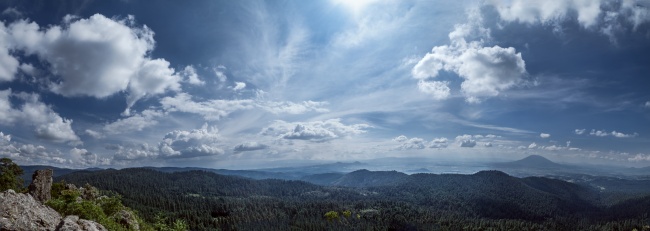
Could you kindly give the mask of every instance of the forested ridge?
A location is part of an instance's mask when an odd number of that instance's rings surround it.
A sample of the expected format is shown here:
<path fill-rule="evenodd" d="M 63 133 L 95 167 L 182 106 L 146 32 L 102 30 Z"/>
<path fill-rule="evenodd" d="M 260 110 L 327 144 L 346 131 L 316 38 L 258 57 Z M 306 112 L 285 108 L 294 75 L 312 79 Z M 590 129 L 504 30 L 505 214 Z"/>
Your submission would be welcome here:
<path fill-rule="evenodd" d="M 242 177 L 228 176 L 202 171 L 194 171 L 167 173 L 142 168 L 133 168 L 120 170 L 83 171 L 61 176 L 56 179 L 80 185 L 89 183 L 103 190 L 113 191 L 122 195 L 123 203 L 137 211 L 146 219 L 153 219 L 160 215 L 186 220 L 192 230 L 433 230 L 483 230 L 489 227 L 499 229 L 542 230 L 650 230 L 649 208 L 650 196 L 640 196 L 609 206 L 601 193 L 588 187 L 563 181 L 539 177 L 517 178 L 498 171 L 484 171 L 471 175 L 445 174 L 425 174 L 403 175 L 399 173 L 377 173 L 365 170 L 350 173 L 346 180 L 347 184 L 389 181 L 386 185 L 361 187 L 321 186 L 301 181 L 269 180 L 254 180 Z"/>

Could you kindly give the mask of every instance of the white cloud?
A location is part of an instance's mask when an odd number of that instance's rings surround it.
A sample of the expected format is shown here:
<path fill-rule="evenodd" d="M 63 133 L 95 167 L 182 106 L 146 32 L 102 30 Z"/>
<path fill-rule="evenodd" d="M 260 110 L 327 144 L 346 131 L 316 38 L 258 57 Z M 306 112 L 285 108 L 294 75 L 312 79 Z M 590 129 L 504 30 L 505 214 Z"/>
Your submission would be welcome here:
<path fill-rule="evenodd" d="M 196 72 L 196 69 L 191 65 L 187 66 L 179 73 L 179 74 L 185 78 L 184 81 L 190 84 L 195 85 L 205 85 L 205 82 L 201 80 Z"/>
<path fill-rule="evenodd" d="M 525 63 L 521 56 L 513 47 L 504 48 L 499 46 L 484 47 L 482 41 L 467 42 L 466 38 L 477 33 L 483 37 L 489 37 L 489 30 L 476 25 L 482 20 L 475 15 L 470 15 L 472 22 L 466 24 L 456 25 L 455 30 L 448 34 L 452 44 L 433 47 L 432 51 L 424 56 L 412 69 L 413 78 L 419 79 L 419 86 L 425 80 L 437 77 L 440 71 L 447 71 L 456 73 L 463 81 L 461 85 L 461 91 L 465 97 L 467 102 L 478 103 L 484 98 L 497 96 L 502 91 L 511 88 L 520 82 L 526 74 Z M 441 86 L 441 90 L 436 92 L 445 92 L 445 88 Z M 429 90 L 432 88 L 420 88 L 420 90 Z"/>
<path fill-rule="evenodd" d="M 340 122 L 340 119 L 329 119 L 331 120 L 307 122 L 297 122 L 291 123 L 280 120 L 276 120 L 270 125 L 264 128 L 259 134 L 270 136 L 274 136 L 278 138 L 289 139 L 306 140 L 318 142 L 326 141 L 339 138 L 350 137 L 350 136 L 365 133 L 367 128 L 372 126 L 365 124 L 358 124 L 346 125 Z"/>
<path fill-rule="evenodd" d="M 471 147 L 469 148 L 476 146 L 476 144 L 477 144 L 475 140 L 462 140 L 460 144 L 460 147 Z"/>
<path fill-rule="evenodd" d="M 8 134 L 6 135 L 5 136 L 3 132 L 0 132 L 0 144 L 4 145 L 8 144 L 11 140 L 11 135 Z"/>
<path fill-rule="evenodd" d="M 246 142 L 235 146 L 233 149 L 234 152 L 239 152 L 254 151 L 258 150 L 267 149 L 268 147 L 267 145 L 256 142 Z"/>
<path fill-rule="evenodd" d="M 477 145 L 477 141 L 474 139 L 475 137 L 471 135 L 465 134 L 463 135 L 457 136 L 455 139 L 456 143 L 458 143 L 460 147 L 474 147 Z"/>
<path fill-rule="evenodd" d="M 41 28 L 35 23 L 22 20 L 10 24 L 9 30 L 16 48 L 24 51 L 29 55 L 34 54 L 49 64 L 50 71 L 61 79 L 50 82 L 50 91 L 65 96 L 77 96 L 81 95 L 102 98 L 124 91 L 128 91 L 127 104 L 127 111 L 139 99 L 147 95 L 153 95 L 162 93 L 168 90 L 179 90 L 179 83 L 181 79 L 169 65 L 168 61 L 161 59 L 151 59 L 149 55 L 153 49 L 155 44 L 152 31 L 146 26 L 136 27 L 132 16 L 122 20 L 109 19 L 100 14 L 96 14 L 86 19 L 80 19 L 69 15 L 65 17 L 63 26 L 50 26 L 46 28 Z"/>
<path fill-rule="evenodd" d="M 628 158 L 628 161 L 638 162 L 643 161 L 650 161 L 650 154 L 642 154 L 640 153 Z"/>
<path fill-rule="evenodd" d="M 11 81 L 13 80 L 17 72 L 19 65 L 19 61 L 15 57 L 10 54 L 10 52 L 13 48 L 10 42 L 11 38 L 5 31 L 7 31 L 7 29 L 4 24 L 5 23 L 0 23 L 0 82 Z"/>
<path fill-rule="evenodd" d="M 552 135 L 545 133 L 540 133 L 540 137 L 546 139 L 544 138 L 548 138 Z"/>
<path fill-rule="evenodd" d="M 446 99 L 449 97 L 450 93 L 450 89 L 448 86 L 449 82 L 447 81 L 431 81 L 419 80 L 418 83 L 418 89 L 422 92 L 426 93 L 432 96 L 435 100 L 439 100 Z"/>
<path fill-rule="evenodd" d="M 242 82 L 235 82 L 235 86 L 233 88 L 234 91 L 236 91 L 244 89 L 246 87 L 246 83 Z"/>
<path fill-rule="evenodd" d="M 649 108 L 650 108 L 650 101 L 646 101 L 648 102 L 645 102 L 644 107 Z"/>
<path fill-rule="evenodd" d="M 416 137 L 408 139 L 406 136 L 401 135 L 393 139 L 393 141 L 397 141 L 401 144 L 397 147 L 397 150 L 404 150 L 419 149 L 423 149 L 427 147 L 427 145 L 425 141 L 421 138 Z"/>
<path fill-rule="evenodd" d="M 214 70 L 215 75 L 220 82 L 225 82 L 227 79 L 227 77 L 224 72 L 227 69 L 224 66 L 220 65 L 212 69 Z"/>
<path fill-rule="evenodd" d="M 552 21 L 563 20 L 571 12 L 576 12 L 578 22 L 585 27 L 590 27 L 597 23 L 597 19 L 600 13 L 601 0 L 559 0 L 533 1 L 514 0 L 510 1 L 491 1 L 497 10 L 503 21 L 516 21 L 529 24 L 536 23 L 544 23 Z"/>
<path fill-rule="evenodd" d="M 500 1 L 494 0 L 490 2 L 495 8 L 503 21 L 510 22 L 519 22 L 529 24 L 554 24 L 557 28 L 564 20 L 576 20 L 582 27 L 597 30 L 608 36 L 612 42 L 616 42 L 614 33 L 623 30 L 622 22 L 629 22 L 632 26 L 632 30 L 635 30 L 642 24 L 650 21 L 650 13 L 647 2 L 631 0 L 614 1 L 600 0 L 562 0 L 530 1 L 522 0 Z"/>
<path fill-rule="evenodd" d="M 301 103 L 296 103 L 288 101 L 258 101 L 257 106 L 269 112 L 276 114 L 284 113 L 293 114 L 300 114 L 312 111 L 319 112 L 330 112 L 325 106 L 329 104 L 328 102 L 310 101 L 304 101 Z"/>
<path fill-rule="evenodd" d="M 89 150 L 83 149 L 74 148 L 69 151 L 70 156 L 70 160 L 74 165 L 81 166 L 89 166 L 106 165 L 110 164 L 110 159 L 105 158 L 101 158 L 97 155 L 88 151 Z"/>
<path fill-rule="evenodd" d="M 565 148 L 563 147 L 558 146 L 554 145 L 550 145 L 552 146 L 548 146 L 544 147 L 545 150 L 554 151 L 562 150 Z"/>
<path fill-rule="evenodd" d="M 100 132 L 95 131 L 90 129 L 86 129 L 85 132 L 85 134 L 90 136 L 96 139 L 104 138 L 104 135 Z"/>
<path fill-rule="evenodd" d="M 406 136 L 402 135 L 399 136 L 394 138 L 393 137 L 393 141 L 399 142 L 403 142 L 409 139 Z"/>
<path fill-rule="evenodd" d="M 528 147 L 528 149 L 533 149 L 537 147 L 537 144 L 533 142 L 534 143 L 531 143 Z"/>
<path fill-rule="evenodd" d="M 126 163 L 130 161 L 137 160 L 156 158 L 159 154 L 159 150 L 157 147 L 149 145 L 146 143 L 141 143 L 143 144 L 125 146 L 117 145 L 116 149 L 117 149 L 113 157 L 113 161 L 117 161 L 117 163 Z"/>
<path fill-rule="evenodd" d="M 11 89 L 0 91 L 0 124 L 13 125 L 16 123 L 21 123 L 35 127 L 34 132 L 37 137 L 46 140 L 59 143 L 81 144 L 80 139 L 71 128 L 72 120 L 66 119 L 61 117 L 48 106 L 40 101 L 39 96 L 35 94 L 20 93 L 16 94 L 12 94 Z M 11 96 L 21 100 L 23 104 L 17 108 L 13 107 L 10 101 Z"/>
<path fill-rule="evenodd" d="M 435 138 L 430 142 L 435 143 L 447 143 L 448 141 L 448 139 L 443 137 L 439 138 Z"/>
<path fill-rule="evenodd" d="M 575 134 L 580 135 L 584 134 L 586 131 L 586 129 L 575 129 L 574 132 Z"/>
<path fill-rule="evenodd" d="M 609 135 L 606 131 L 604 131 L 592 129 L 590 133 L 589 134 L 589 135 L 603 137 Z"/>
<path fill-rule="evenodd" d="M 127 99 L 127 114 L 130 107 L 134 105 L 136 101 L 148 95 L 152 95 L 164 93 L 167 90 L 179 91 L 181 78 L 174 73 L 174 69 L 169 68 L 169 62 L 163 59 L 156 59 L 152 60 L 148 60 L 144 61 L 136 74 L 137 76 L 131 79 L 128 86 L 129 92 Z"/>
<path fill-rule="evenodd" d="M 627 138 L 634 137 L 638 136 L 638 133 L 628 134 L 621 133 L 616 131 L 612 131 L 610 134 L 615 137 L 620 138 Z"/>
<path fill-rule="evenodd" d="M 160 102 L 165 110 L 172 112 L 176 111 L 181 112 L 197 114 L 203 116 L 204 119 L 211 121 L 219 120 L 233 112 L 239 110 L 250 109 L 254 107 L 254 100 L 209 100 L 201 102 L 197 102 L 193 101 L 190 95 L 186 93 L 180 93 L 173 97 L 164 97 Z"/>
<path fill-rule="evenodd" d="M 493 144 L 490 142 L 488 142 L 483 145 L 486 147 L 493 147 Z"/>
<path fill-rule="evenodd" d="M 159 122 L 155 119 L 163 115 L 163 113 L 159 111 L 151 110 L 144 110 L 143 112 L 126 118 L 120 119 L 112 123 L 106 124 L 103 129 L 106 133 L 111 134 L 115 134 L 128 133 L 138 131 L 142 131 L 144 128 L 152 126 L 157 124 Z"/>
<path fill-rule="evenodd" d="M 589 134 L 589 135 L 601 137 L 612 136 L 618 138 L 630 138 L 638 136 L 638 133 L 635 133 L 627 134 L 615 131 L 609 132 L 608 132 L 604 130 L 598 130 L 592 129 Z"/>
<path fill-rule="evenodd" d="M 161 157 L 168 158 L 188 158 L 206 156 L 210 156 L 224 154 L 224 150 L 220 146 L 219 142 L 221 138 L 218 133 L 218 129 L 214 127 L 209 127 L 206 123 L 202 128 L 189 131 L 176 130 L 166 134 L 162 142 L 160 142 L 159 146 Z"/>
<path fill-rule="evenodd" d="M 23 16 L 23 13 L 14 7 L 9 7 L 4 10 L 3 10 L 1 14 L 4 15 L 18 18 Z"/>

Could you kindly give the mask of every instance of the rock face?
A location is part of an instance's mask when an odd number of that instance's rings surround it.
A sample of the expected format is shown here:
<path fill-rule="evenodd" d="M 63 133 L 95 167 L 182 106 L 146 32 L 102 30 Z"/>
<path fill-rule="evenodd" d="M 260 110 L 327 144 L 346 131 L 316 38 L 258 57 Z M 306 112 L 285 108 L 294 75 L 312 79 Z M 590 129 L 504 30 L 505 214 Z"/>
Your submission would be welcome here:
<path fill-rule="evenodd" d="M 121 210 L 114 215 L 115 216 L 116 216 L 118 222 L 122 225 L 129 228 L 129 230 L 139 230 L 139 224 L 135 216 L 132 212 L 125 210 Z"/>
<path fill-rule="evenodd" d="M 77 231 L 81 230 L 86 231 L 104 231 L 108 230 L 103 227 L 103 226 L 92 221 L 85 220 L 83 219 L 79 219 L 79 217 L 74 215 L 70 215 L 70 216 L 65 217 L 58 226 L 56 230 L 59 231 Z"/>
<path fill-rule="evenodd" d="M 37 200 L 43 203 L 51 199 L 51 190 L 53 179 L 52 180 L 53 171 L 50 169 L 46 169 L 40 170 L 35 171 L 32 177 L 32 182 L 29 186 L 29 194 L 33 196 Z"/>
<path fill-rule="evenodd" d="M 53 209 L 36 200 L 32 195 L 28 194 L 17 193 L 12 190 L 8 190 L 0 193 L 0 230 L 15 231 L 61 231 L 65 230 L 88 231 L 106 231 L 107 229 L 100 224 L 92 221 L 81 219 L 77 216 L 68 216 L 62 219 L 61 215 Z M 51 178 L 51 170 L 50 172 L 50 180 Z"/>
<path fill-rule="evenodd" d="M 30 195 L 17 193 L 12 190 L 9 190 L 4 192 L 0 193 L 0 230 L 55 230 L 61 219 L 61 215 L 53 209 L 40 203 Z"/>

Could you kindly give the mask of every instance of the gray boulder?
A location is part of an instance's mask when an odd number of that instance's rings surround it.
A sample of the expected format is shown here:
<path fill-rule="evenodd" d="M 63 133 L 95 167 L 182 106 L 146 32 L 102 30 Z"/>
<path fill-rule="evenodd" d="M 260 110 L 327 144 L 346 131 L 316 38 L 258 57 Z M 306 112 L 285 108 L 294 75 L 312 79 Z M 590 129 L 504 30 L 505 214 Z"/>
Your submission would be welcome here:
<path fill-rule="evenodd" d="M 125 210 L 120 210 L 120 211 L 114 214 L 114 216 L 119 223 L 120 224 L 124 226 L 129 228 L 129 230 L 139 230 L 139 224 L 135 216 L 132 212 Z"/>
<path fill-rule="evenodd" d="M 32 177 L 32 182 L 29 186 L 29 194 L 33 196 L 37 200 L 43 203 L 51 199 L 51 190 L 53 179 L 52 180 L 53 171 L 50 169 L 39 170 L 35 171 Z"/>
<path fill-rule="evenodd" d="M 42 204 L 36 200 L 30 195 L 17 193 L 12 190 L 10 190 L 0 193 L 0 230 L 55 230 L 61 219 L 61 215 L 51 208 Z"/>
<path fill-rule="evenodd" d="M 64 218 L 59 225 L 55 231 L 108 231 L 102 225 L 95 222 L 83 219 L 79 219 L 79 216 L 71 215 Z"/>

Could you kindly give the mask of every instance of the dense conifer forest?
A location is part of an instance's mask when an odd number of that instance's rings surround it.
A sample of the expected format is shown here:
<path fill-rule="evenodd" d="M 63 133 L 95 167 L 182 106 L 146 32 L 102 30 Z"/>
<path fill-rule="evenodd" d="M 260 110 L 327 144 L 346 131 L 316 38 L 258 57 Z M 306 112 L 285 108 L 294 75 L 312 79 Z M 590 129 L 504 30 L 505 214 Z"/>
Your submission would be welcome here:
<path fill-rule="evenodd" d="M 123 203 L 137 211 L 145 220 L 153 220 L 162 217 L 185 220 L 192 230 L 490 230 L 650 230 L 650 196 L 635 196 L 630 199 L 619 199 L 588 187 L 559 180 L 537 177 L 517 178 L 498 171 L 484 171 L 471 175 L 447 174 L 424 174 L 402 175 L 400 180 L 392 180 L 381 186 L 356 187 L 320 186 L 301 181 L 269 180 L 256 180 L 234 176 L 228 176 L 202 171 L 194 171 L 167 173 L 149 169 L 133 168 L 120 170 L 83 171 L 65 175 L 56 179 L 79 185 L 90 184 L 102 190 L 110 191 L 121 194 Z M 349 174 L 348 184 L 370 182 L 386 176 L 386 172 L 358 171 Z"/>

